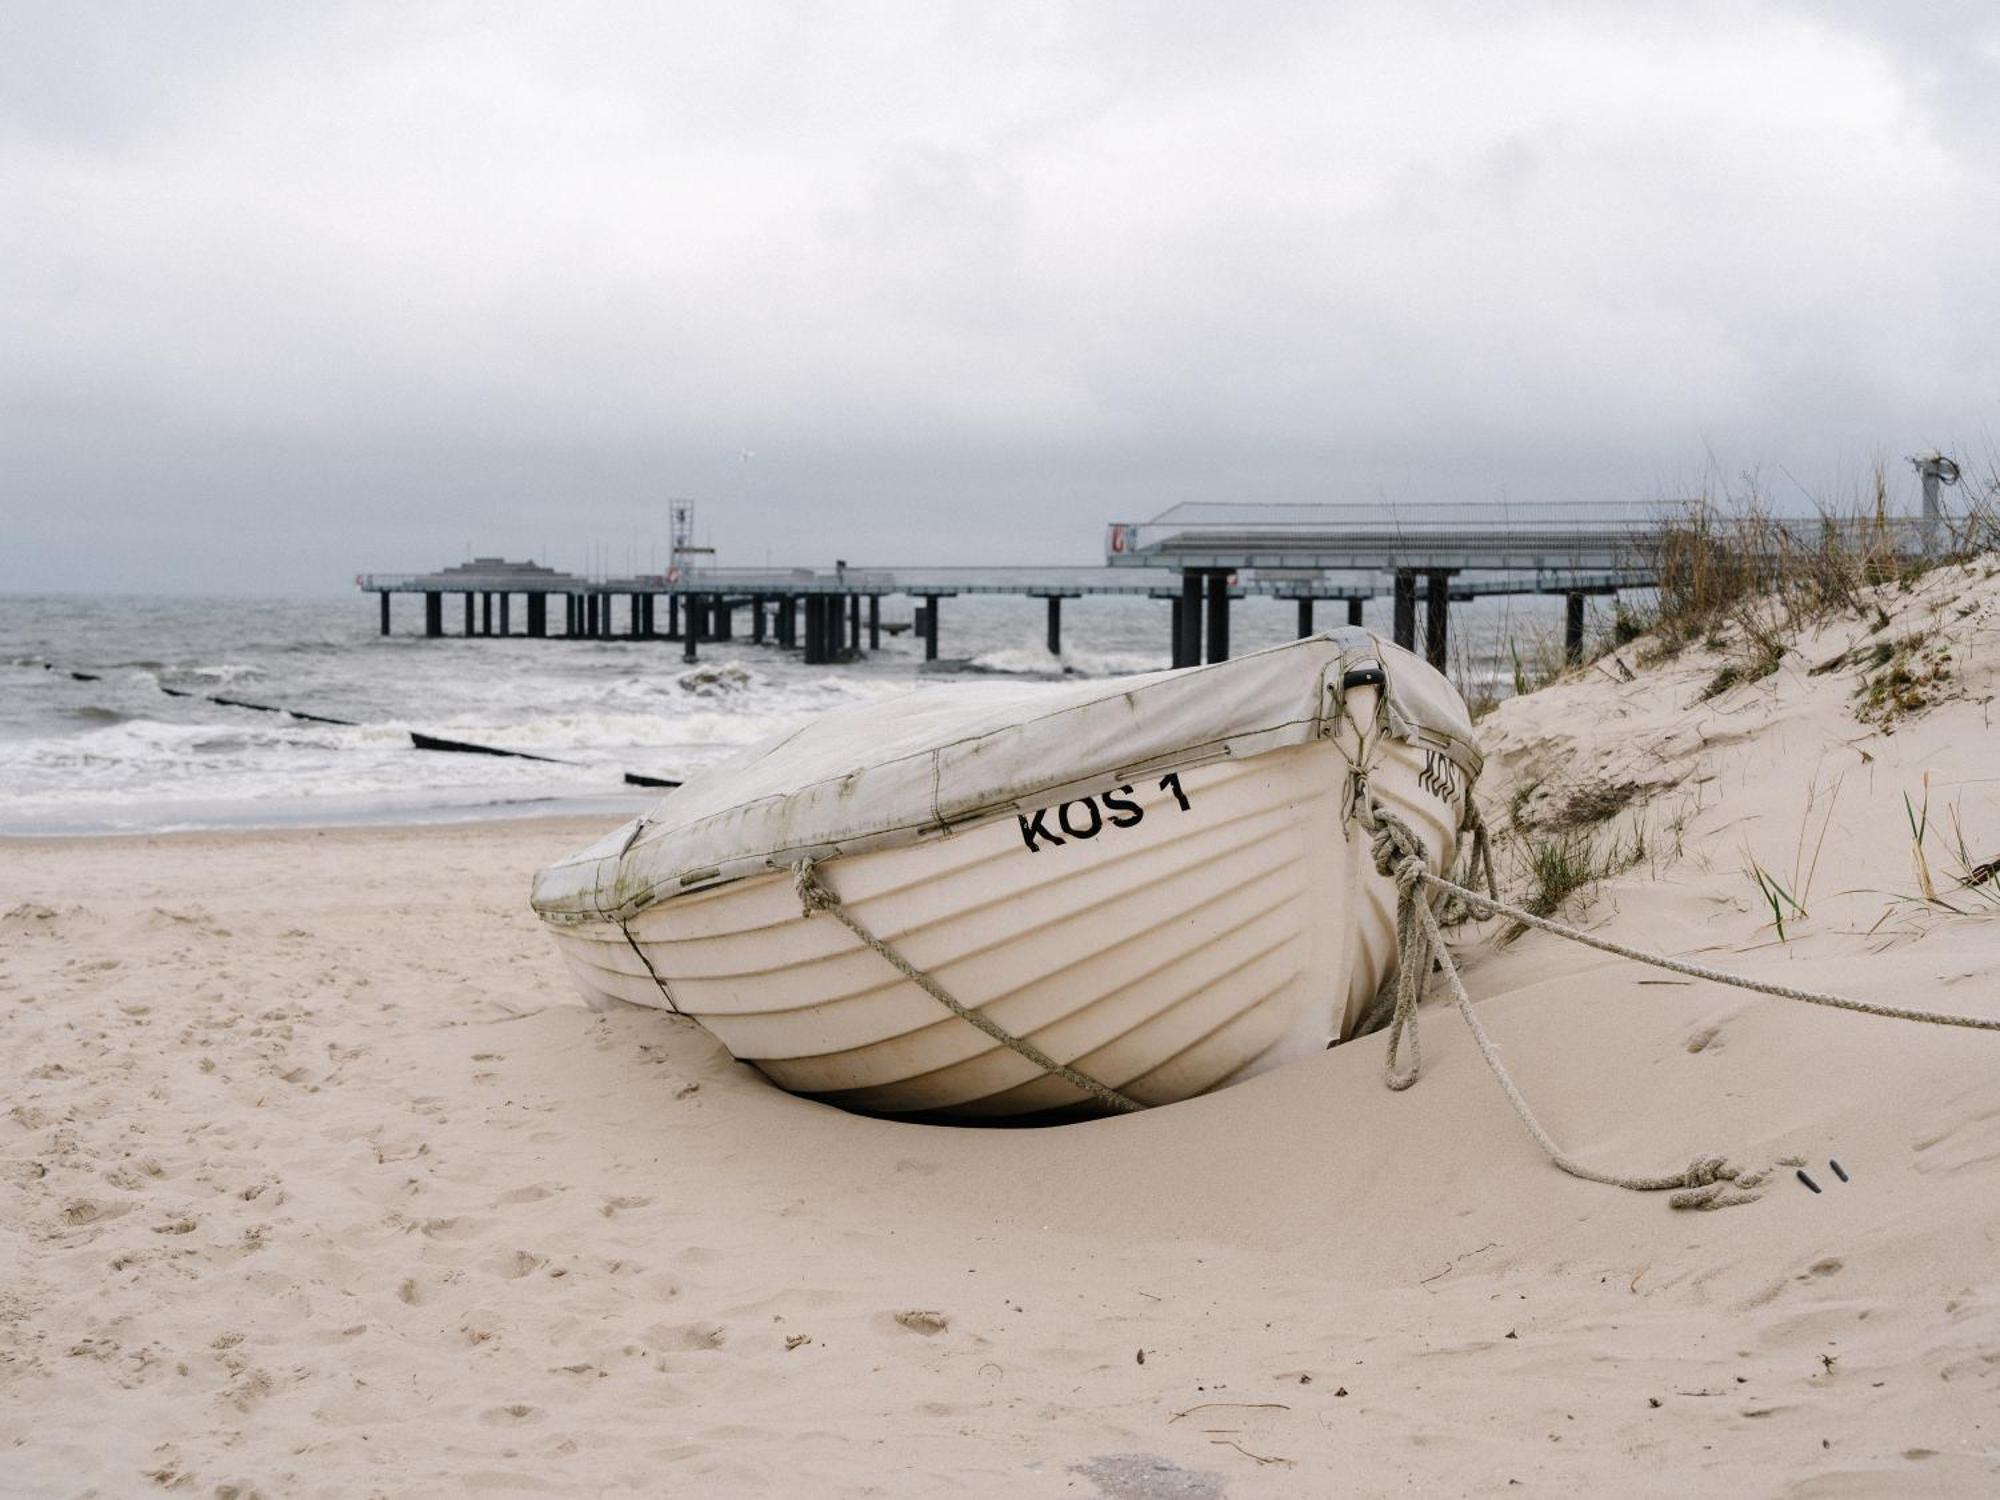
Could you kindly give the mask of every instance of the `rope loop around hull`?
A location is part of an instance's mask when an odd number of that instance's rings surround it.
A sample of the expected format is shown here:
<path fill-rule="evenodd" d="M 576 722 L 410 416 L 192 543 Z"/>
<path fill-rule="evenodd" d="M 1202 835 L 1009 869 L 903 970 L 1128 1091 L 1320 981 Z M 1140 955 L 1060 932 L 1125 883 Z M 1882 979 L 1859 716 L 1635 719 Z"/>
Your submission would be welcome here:
<path fill-rule="evenodd" d="M 822 911 L 835 917 L 858 939 L 944 1007 L 1046 1073 L 1062 1079 L 1108 1109 L 1119 1112 L 1136 1112 L 1148 1107 L 1071 1066 L 1059 1062 L 1027 1039 L 1017 1036 L 979 1010 L 963 1005 L 931 976 L 913 965 L 889 944 L 878 937 L 846 908 L 839 897 L 817 877 L 814 860 L 800 859 L 792 868 L 794 885 L 807 919 Z"/>

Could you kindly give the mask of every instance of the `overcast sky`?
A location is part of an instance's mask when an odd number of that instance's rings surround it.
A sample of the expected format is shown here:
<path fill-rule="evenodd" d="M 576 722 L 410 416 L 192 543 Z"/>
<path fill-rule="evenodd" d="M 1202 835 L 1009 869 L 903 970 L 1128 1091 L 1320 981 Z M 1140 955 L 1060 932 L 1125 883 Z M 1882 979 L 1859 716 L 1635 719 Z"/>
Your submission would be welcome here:
<path fill-rule="evenodd" d="M 668 497 L 693 496 L 722 562 L 1094 562 L 1104 526 L 1188 499 L 1384 501 L 1655 498 L 1755 470 L 1774 496 L 1840 498 L 1874 463 L 1941 444 L 1985 465 L 2000 444 L 2000 13 L 1987 5 L 1032 4 L 230 5 L 0 1 L 0 589 L 339 590 L 357 570 L 432 567 L 476 551 L 580 565 L 590 544 L 616 564 L 660 554 Z"/>

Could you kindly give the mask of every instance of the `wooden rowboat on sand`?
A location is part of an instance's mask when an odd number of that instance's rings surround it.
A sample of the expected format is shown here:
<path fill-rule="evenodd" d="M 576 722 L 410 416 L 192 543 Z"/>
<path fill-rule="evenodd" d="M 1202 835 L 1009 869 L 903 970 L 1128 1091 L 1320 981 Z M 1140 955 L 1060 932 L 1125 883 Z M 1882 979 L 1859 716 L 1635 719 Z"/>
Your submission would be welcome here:
<path fill-rule="evenodd" d="M 1481 762 L 1464 704 L 1442 676 L 1409 652 L 1350 627 L 1212 665 L 1062 686 L 968 684 L 833 712 L 690 780 L 628 826 L 538 874 L 532 896 L 587 1001 L 665 1007 L 694 1019 L 783 1088 L 865 1112 L 973 1117 L 1024 1115 L 1093 1104 L 1068 1072 L 1146 1106 L 1184 1100 L 1355 1035 L 1395 964 L 1395 888 L 1376 871 L 1354 813 L 1362 785 L 1421 836 L 1433 870 L 1449 872 Z M 849 919 L 981 1022 L 975 1025 L 856 933 Z M 846 916 L 802 908 L 799 866 Z"/>

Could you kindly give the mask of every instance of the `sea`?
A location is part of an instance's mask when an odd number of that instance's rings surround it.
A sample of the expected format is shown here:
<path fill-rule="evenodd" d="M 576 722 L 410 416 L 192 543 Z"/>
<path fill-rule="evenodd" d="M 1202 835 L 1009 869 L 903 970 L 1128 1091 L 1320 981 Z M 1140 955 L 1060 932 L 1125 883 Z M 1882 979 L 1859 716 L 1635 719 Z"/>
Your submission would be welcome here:
<path fill-rule="evenodd" d="M 880 651 L 839 666 L 804 666 L 797 653 L 748 641 L 748 608 L 737 611 L 737 640 L 702 644 L 696 665 L 685 664 L 679 641 L 422 637 L 420 599 L 397 597 L 393 635 L 380 636 L 374 596 L 281 599 L 0 594 L 0 835 L 77 835 L 296 825 L 443 822 L 575 812 L 623 815 L 663 795 L 626 784 L 625 773 L 678 780 L 827 711 L 946 684 L 1051 683 L 1155 670 L 1169 666 L 1169 605 L 1145 597 L 1099 596 L 1064 601 L 1061 656 L 1048 653 L 1043 602 L 1009 595 L 962 595 L 942 601 L 939 662 L 927 663 L 915 630 L 885 635 Z M 1560 626 L 1561 600 L 1504 597 L 1453 606 L 1453 670 L 1464 688 L 1504 696 L 1517 650 L 1543 648 Z M 1232 607 L 1233 652 L 1286 641 L 1297 632 L 1294 604 L 1251 597 Z M 414 750 L 411 732 L 544 756 L 534 760 Z M 885 624 L 908 627 L 913 604 L 893 595 L 882 603 Z M 1387 633 L 1387 600 L 1374 600 L 1364 623 Z M 1343 605 L 1320 604 L 1320 623 L 1344 621 Z M 456 607 L 445 610 L 448 631 L 463 620 Z"/>

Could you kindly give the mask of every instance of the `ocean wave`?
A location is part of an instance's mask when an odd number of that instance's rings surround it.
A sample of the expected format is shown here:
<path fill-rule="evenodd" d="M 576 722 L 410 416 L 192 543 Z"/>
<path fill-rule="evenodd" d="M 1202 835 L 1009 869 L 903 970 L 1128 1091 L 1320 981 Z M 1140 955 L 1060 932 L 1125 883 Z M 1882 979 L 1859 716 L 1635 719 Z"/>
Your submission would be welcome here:
<path fill-rule="evenodd" d="M 970 659 L 969 668 L 981 672 L 1046 678 L 1115 676 L 1163 669 L 1170 664 L 1167 660 L 1138 653 L 1099 653 L 1066 650 L 1061 656 L 1050 655 L 1045 649 L 1007 648 L 983 653 Z"/>

